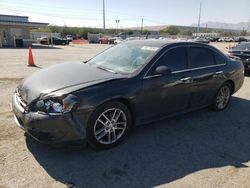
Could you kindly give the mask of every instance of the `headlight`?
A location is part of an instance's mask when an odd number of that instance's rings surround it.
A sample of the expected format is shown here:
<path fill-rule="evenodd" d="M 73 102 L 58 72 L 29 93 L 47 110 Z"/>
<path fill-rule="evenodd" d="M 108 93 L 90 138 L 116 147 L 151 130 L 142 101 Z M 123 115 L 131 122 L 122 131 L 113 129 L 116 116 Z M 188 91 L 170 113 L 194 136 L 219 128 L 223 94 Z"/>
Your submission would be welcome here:
<path fill-rule="evenodd" d="M 41 100 L 37 101 L 34 107 L 35 112 L 36 111 L 40 111 L 48 113 L 67 113 L 76 110 L 80 102 L 79 98 L 71 94 L 70 94 L 65 97 L 61 98 L 52 98 L 44 100 Z"/>

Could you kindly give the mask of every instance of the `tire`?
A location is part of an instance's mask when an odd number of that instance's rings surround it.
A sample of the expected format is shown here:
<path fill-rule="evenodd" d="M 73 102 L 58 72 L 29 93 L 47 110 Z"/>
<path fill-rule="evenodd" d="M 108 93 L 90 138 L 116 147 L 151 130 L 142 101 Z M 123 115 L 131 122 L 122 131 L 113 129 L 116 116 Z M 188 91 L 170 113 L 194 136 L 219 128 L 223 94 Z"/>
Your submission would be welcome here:
<path fill-rule="evenodd" d="M 122 142 L 128 133 L 132 124 L 132 119 L 131 114 L 129 110 L 125 105 L 121 103 L 116 101 L 111 101 L 113 102 L 108 102 L 98 107 L 93 113 L 90 118 L 88 122 L 87 129 L 87 141 L 90 145 L 91 146 L 96 149 L 107 149 L 112 148 L 116 146 Z"/>
<path fill-rule="evenodd" d="M 232 88 L 231 84 L 226 82 L 227 83 L 225 83 L 221 86 L 213 100 L 212 105 L 212 110 L 217 111 L 221 111 L 225 110 L 230 102 L 232 93 Z"/>

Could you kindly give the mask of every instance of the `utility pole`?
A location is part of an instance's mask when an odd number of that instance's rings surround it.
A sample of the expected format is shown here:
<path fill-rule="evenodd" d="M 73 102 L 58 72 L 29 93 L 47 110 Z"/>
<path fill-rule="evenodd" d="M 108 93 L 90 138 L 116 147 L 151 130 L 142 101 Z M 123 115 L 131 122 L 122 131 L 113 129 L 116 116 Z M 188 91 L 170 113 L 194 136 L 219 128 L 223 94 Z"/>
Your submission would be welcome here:
<path fill-rule="evenodd" d="M 202 2 L 200 2 L 200 6 L 199 13 L 198 22 L 197 33 L 197 37 L 200 32 L 200 28 L 201 14 L 202 6 Z"/>
<path fill-rule="evenodd" d="M 105 34 L 105 0 L 103 0 L 103 31 Z"/>
<path fill-rule="evenodd" d="M 120 20 L 118 19 L 116 20 L 115 21 L 117 25 L 117 36 L 118 34 L 118 29 Z"/>
<path fill-rule="evenodd" d="M 143 23 L 144 19 L 142 17 L 141 24 L 141 36 L 143 33 Z"/>
<path fill-rule="evenodd" d="M 249 15 L 248 27 L 248 32 L 250 32 L 250 17 Z"/>

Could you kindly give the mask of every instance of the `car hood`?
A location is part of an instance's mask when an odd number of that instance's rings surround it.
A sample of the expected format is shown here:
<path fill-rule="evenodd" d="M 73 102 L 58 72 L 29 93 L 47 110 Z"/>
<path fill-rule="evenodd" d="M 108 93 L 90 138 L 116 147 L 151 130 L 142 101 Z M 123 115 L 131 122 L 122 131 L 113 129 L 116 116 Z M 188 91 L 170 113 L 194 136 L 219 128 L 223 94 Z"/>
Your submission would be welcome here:
<path fill-rule="evenodd" d="M 69 62 L 55 65 L 41 70 L 24 79 L 18 87 L 18 92 L 20 96 L 28 105 L 34 100 L 42 96 L 50 94 L 56 92 L 64 92 L 60 94 L 65 94 L 97 84 L 107 81 L 115 79 L 120 79 L 125 77 L 118 74 L 114 74 L 94 67 L 87 64 L 81 63 L 82 62 L 76 63 Z"/>

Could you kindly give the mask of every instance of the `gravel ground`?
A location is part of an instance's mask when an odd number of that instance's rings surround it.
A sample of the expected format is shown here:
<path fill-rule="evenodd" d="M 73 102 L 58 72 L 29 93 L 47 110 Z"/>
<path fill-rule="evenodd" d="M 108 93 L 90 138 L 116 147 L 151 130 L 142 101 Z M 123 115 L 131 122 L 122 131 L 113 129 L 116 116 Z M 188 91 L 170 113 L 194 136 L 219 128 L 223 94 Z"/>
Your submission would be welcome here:
<path fill-rule="evenodd" d="M 60 149 L 41 144 L 28 137 L 15 125 L 10 107 L 10 98 L 19 81 L 40 68 L 26 67 L 28 49 L 0 49 L 0 66 L 1 70 L 0 79 L 0 187 L 7 187 L 11 188 L 20 187 L 100 187 L 197 187 L 250 187 L 250 145 L 250 118 L 249 114 L 250 104 L 250 77 L 246 77 L 243 88 L 233 97 L 230 106 L 226 111 L 217 113 L 205 109 L 166 120 L 135 128 L 123 144 L 113 149 L 105 151 L 95 151 L 89 148 L 68 148 Z M 51 49 L 37 46 L 33 49 L 33 54 L 36 64 L 42 68 L 57 63 L 68 61 L 79 61 L 86 60 L 108 47 L 108 45 L 70 45 Z M 225 52 L 229 44 L 219 43 L 214 45 Z"/>

